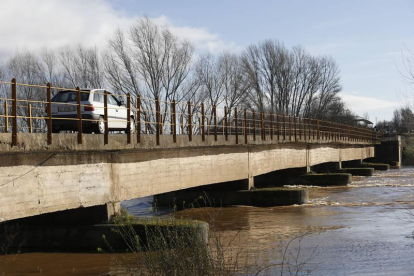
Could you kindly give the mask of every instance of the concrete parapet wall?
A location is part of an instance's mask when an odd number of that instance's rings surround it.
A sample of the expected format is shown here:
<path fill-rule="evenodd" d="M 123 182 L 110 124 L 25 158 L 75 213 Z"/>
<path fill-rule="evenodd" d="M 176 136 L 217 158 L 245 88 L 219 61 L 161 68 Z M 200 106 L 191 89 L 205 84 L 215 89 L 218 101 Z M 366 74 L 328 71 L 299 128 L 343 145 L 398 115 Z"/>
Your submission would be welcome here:
<path fill-rule="evenodd" d="M 211 184 L 244 179 L 282 169 L 303 167 L 341 160 L 345 146 L 338 144 L 321 144 L 291 143 L 236 145 L 216 145 L 213 140 L 210 146 L 197 146 L 197 141 L 191 146 L 185 146 L 187 142 L 182 141 L 179 145 L 154 147 L 151 138 L 143 138 L 143 144 L 147 143 L 147 147 L 137 148 L 124 148 L 124 144 L 119 144 L 119 149 L 111 148 L 104 150 L 100 146 L 87 151 L 75 143 L 66 145 L 70 151 L 62 148 L 65 142 L 48 148 L 41 146 L 45 137 L 39 135 L 41 142 L 34 139 L 30 144 L 9 150 L 7 143 L 0 143 L 0 222 L 15 219 L 63 210 L 100 205 L 110 202 L 117 202 L 125 200 Z M 373 145 L 346 145 L 346 160 L 369 158 L 374 156 Z M 99 135 L 84 135 L 93 139 L 88 142 L 101 139 Z M 122 140 L 125 135 L 120 135 L 114 139 Z M 234 141 L 221 141 L 225 143 L 234 143 Z M 0 142 L 5 137 L 0 134 Z"/>

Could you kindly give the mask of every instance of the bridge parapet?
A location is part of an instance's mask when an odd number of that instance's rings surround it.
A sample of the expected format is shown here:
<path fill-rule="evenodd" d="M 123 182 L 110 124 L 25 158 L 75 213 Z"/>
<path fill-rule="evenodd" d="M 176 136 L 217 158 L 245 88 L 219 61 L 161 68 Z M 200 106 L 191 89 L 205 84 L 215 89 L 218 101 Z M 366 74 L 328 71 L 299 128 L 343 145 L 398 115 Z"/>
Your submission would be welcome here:
<path fill-rule="evenodd" d="M 96 124 L 100 121 L 84 117 L 84 112 L 92 107 L 80 102 L 81 94 L 86 93 L 98 94 L 103 99 L 103 106 L 94 106 L 93 108 L 102 111 L 102 119 L 105 124 L 105 132 L 102 136 L 88 139 L 98 141 L 103 145 L 117 144 L 122 140 L 126 148 L 137 147 L 150 141 L 151 145 L 160 146 L 183 143 L 185 139 L 198 145 L 200 141 L 208 145 L 223 144 L 262 144 L 286 142 L 368 144 L 374 144 L 380 142 L 380 135 L 371 129 L 341 124 L 310 118 L 288 116 L 271 112 L 237 108 L 230 108 L 191 102 L 161 101 L 157 98 L 150 99 L 132 95 L 114 95 L 124 98 L 127 115 L 125 119 L 116 119 L 125 124 L 126 134 L 124 138 L 115 138 L 108 132 L 108 112 L 112 109 L 108 105 L 108 91 L 95 92 L 55 87 L 50 84 L 43 85 L 21 84 L 14 79 L 10 82 L 0 81 L 0 85 L 9 86 L 10 91 L 5 98 L 1 98 L 0 121 L 0 131 L 7 133 L 11 132 L 11 146 L 18 147 L 24 143 L 28 144 L 25 133 L 47 133 L 46 140 L 47 145 L 51 145 L 64 139 L 67 146 L 76 143 L 81 146 L 84 142 L 84 132 L 92 129 L 85 129 L 85 124 Z M 76 102 L 53 103 L 55 105 L 62 105 L 76 109 L 76 116 L 71 119 L 77 131 L 76 137 L 71 136 L 53 135 L 53 120 L 68 120 L 67 117 L 52 116 L 52 93 L 67 90 L 76 92 Z M 27 93 L 20 93 L 25 89 L 32 89 L 37 98 L 28 98 Z M 153 135 L 152 139 L 147 138 L 141 139 L 145 135 Z M 130 133 L 132 128 L 137 133 Z M 35 140 L 39 138 L 32 136 Z"/>

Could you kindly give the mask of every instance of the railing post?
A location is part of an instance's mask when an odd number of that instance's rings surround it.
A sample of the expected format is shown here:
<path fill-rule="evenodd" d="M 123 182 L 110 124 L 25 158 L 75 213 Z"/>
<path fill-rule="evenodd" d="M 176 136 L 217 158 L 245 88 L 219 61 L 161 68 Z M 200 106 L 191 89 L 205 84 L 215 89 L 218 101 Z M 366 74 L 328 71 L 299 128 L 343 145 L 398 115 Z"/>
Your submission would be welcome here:
<path fill-rule="evenodd" d="M 227 114 L 228 116 L 228 111 L 227 107 L 224 107 L 224 121 L 225 137 L 225 141 L 228 141 L 228 119 Z"/>
<path fill-rule="evenodd" d="M 13 126 L 12 133 L 12 146 L 17 146 L 18 141 L 17 136 L 17 93 L 17 89 L 16 80 L 14 77 L 11 82 L 12 96 L 12 128 Z"/>
<path fill-rule="evenodd" d="M 297 117 L 293 116 L 294 124 L 294 140 L 296 143 L 297 139 Z"/>
<path fill-rule="evenodd" d="M 213 109 L 214 123 L 214 138 L 216 142 L 217 140 L 217 120 L 216 107 L 217 106 L 213 105 Z"/>
<path fill-rule="evenodd" d="M 139 144 L 141 140 L 140 137 L 141 139 L 141 104 L 140 95 L 138 95 L 137 98 L 137 143 Z"/>
<path fill-rule="evenodd" d="M 248 110 L 244 109 L 244 132 L 245 144 L 249 143 L 248 142 L 248 138 L 247 125 L 247 111 Z"/>
<path fill-rule="evenodd" d="M 235 130 L 236 140 L 236 144 L 238 144 L 238 115 L 237 106 L 235 109 L 235 115 L 234 113 L 235 119 Z"/>
<path fill-rule="evenodd" d="M 347 126 L 347 141 L 350 141 L 350 128 L 351 127 Z"/>
<path fill-rule="evenodd" d="M 32 112 L 31 105 L 29 102 L 28 107 L 29 123 L 29 133 L 32 133 L 33 132 L 32 125 Z"/>
<path fill-rule="evenodd" d="M 163 115 L 161 114 L 161 110 L 160 112 L 160 135 L 163 135 L 163 130 L 164 126 Z"/>
<path fill-rule="evenodd" d="M 266 140 L 265 135 L 265 125 L 264 112 L 261 112 L 261 140 L 264 141 Z"/>
<path fill-rule="evenodd" d="M 252 110 L 253 116 L 253 140 L 256 141 L 256 121 L 255 110 Z"/>
<path fill-rule="evenodd" d="M 272 112 L 270 115 L 270 129 L 271 133 L 270 131 L 271 140 L 273 140 L 274 132 L 274 115 Z"/>
<path fill-rule="evenodd" d="M 318 119 L 316 120 L 317 126 L 317 141 L 321 140 L 320 139 L 320 133 L 319 124 L 319 120 Z"/>
<path fill-rule="evenodd" d="M 191 109 L 191 105 L 190 101 L 187 102 L 188 108 L 188 132 L 189 140 L 191 143 L 192 139 L 192 118 Z"/>
<path fill-rule="evenodd" d="M 201 129 L 202 141 L 205 142 L 205 110 L 204 103 L 202 103 L 201 106 Z"/>
<path fill-rule="evenodd" d="M 176 102 L 177 101 L 173 100 L 171 106 L 172 111 L 171 128 L 172 126 L 173 142 L 176 143 L 177 141 L 177 136 L 176 119 Z"/>
<path fill-rule="evenodd" d="M 108 93 L 105 89 L 104 92 L 104 122 L 105 126 L 104 137 L 104 144 L 107 145 L 109 141 L 109 133 L 108 124 L 109 126 L 108 119 Z M 139 110 L 139 105 L 138 103 L 137 106 L 138 110 Z M 139 137 L 137 137 L 137 138 L 139 142 Z M 138 134 L 140 131 L 141 130 L 138 130 Z"/>
<path fill-rule="evenodd" d="M 48 129 L 47 136 L 47 144 L 50 145 L 52 144 L 52 126 L 53 128 L 52 119 L 52 113 L 51 94 L 51 84 L 49 83 L 47 83 L 47 105 L 47 119 L 48 117 L 47 124 Z"/>
<path fill-rule="evenodd" d="M 127 114 L 127 144 L 130 144 L 131 142 L 131 100 L 130 93 L 128 93 L 126 94 Z"/>
<path fill-rule="evenodd" d="M 7 121 L 9 121 L 8 117 L 9 119 L 8 112 L 8 104 L 6 99 L 4 104 L 5 114 L 5 131 L 6 133 L 9 132 L 9 122 Z"/>
<path fill-rule="evenodd" d="M 307 118 L 303 118 L 303 128 L 304 140 L 307 141 L 308 139 L 308 128 L 307 124 L 308 120 Z"/>
<path fill-rule="evenodd" d="M 180 120 L 179 124 L 180 124 L 181 133 L 183 136 L 184 132 L 184 121 L 183 114 L 180 115 Z"/>
<path fill-rule="evenodd" d="M 289 141 L 292 141 L 292 119 L 290 115 L 288 115 L 288 119 L 289 133 Z"/>
<path fill-rule="evenodd" d="M 285 142 L 286 138 L 286 119 L 285 115 L 282 115 L 283 127 L 283 139 Z"/>
<path fill-rule="evenodd" d="M 155 98 L 156 112 L 156 145 L 160 145 L 160 109 L 158 97 Z"/>
<path fill-rule="evenodd" d="M 82 116 L 81 95 L 80 88 L 78 87 L 76 87 L 77 103 L 77 110 L 78 128 L 78 144 L 82 144 Z"/>
<path fill-rule="evenodd" d="M 280 139 L 280 128 L 279 117 L 276 113 L 275 115 L 276 119 L 276 125 L 277 141 L 281 140 Z"/>

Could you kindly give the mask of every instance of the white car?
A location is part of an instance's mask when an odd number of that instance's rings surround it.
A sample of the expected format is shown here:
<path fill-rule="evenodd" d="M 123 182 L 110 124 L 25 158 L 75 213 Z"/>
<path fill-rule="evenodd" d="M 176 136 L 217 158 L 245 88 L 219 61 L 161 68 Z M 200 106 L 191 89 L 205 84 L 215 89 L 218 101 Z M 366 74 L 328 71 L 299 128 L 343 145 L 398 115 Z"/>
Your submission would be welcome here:
<path fill-rule="evenodd" d="M 82 129 L 84 133 L 105 133 L 104 110 L 104 89 L 83 89 L 81 92 L 81 99 Z M 77 115 L 77 102 L 76 91 L 70 90 L 61 90 L 53 97 L 51 106 L 52 110 L 52 132 L 56 133 L 62 130 L 77 130 L 78 126 Z M 123 130 L 127 131 L 127 108 L 124 101 L 107 91 L 108 123 L 108 130 Z M 131 109 L 131 132 L 134 132 L 135 126 L 133 112 Z"/>

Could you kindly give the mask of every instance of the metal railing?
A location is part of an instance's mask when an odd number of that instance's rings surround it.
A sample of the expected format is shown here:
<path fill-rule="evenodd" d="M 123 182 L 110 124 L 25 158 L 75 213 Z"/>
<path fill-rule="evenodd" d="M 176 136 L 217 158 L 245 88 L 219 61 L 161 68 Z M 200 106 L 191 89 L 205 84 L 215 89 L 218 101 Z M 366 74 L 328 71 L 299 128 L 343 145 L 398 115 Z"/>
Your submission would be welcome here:
<path fill-rule="evenodd" d="M 193 135 L 201 136 L 203 143 L 208 136 L 214 136 L 214 141 L 218 141 L 218 136 L 224 136 L 225 141 L 229 141 L 229 136 L 234 136 L 234 144 L 246 144 L 256 141 L 264 141 L 268 140 L 294 142 L 374 143 L 381 142 L 381 134 L 370 129 L 310 118 L 290 116 L 237 108 L 218 107 L 214 105 L 194 104 L 190 102 L 161 101 L 157 98 L 153 99 L 137 97 L 132 99 L 130 94 L 116 95 L 126 97 L 126 105 L 127 115 L 125 119 L 126 125 L 127 144 L 131 143 L 131 136 L 136 134 L 136 142 L 141 144 L 141 134 L 155 134 L 156 144 L 160 146 L 160 135 L 171 135 L 173 143 L 177 143 L 177 135 L 187 135 L 189 141 L 193 141 Z M 0 98 L 3 103 L 3 112 L 0 116 L 3 120 L 3 124 L 0 124 L 0 132 L 12 132 L 12 146 L 18 145 L 18 132 L 47 132 L 47 143 L 52 144 L 52 130 L 53 120 L 69 120 L 76 121 L 77 137 L 77 142 L 82 145 L 83 122 L 98 123 L 98 120 L 82 118 L 82 114 L 88 105 L 81 104 L 81 93 L 95 93 L 103 95 L 103 107 L 93 107 L 95 108 L 104 108 L 103 119 L 105 125 L 104 144 L 108 144 L 109 139 L 108 118 L 108 92 L 81 91 L 79 87 L 72 89 L 52 87 L 50 83 L 43 85 L 33 85 L 17 83 L 15 78 L 10 82 L 0 81 L 1 85 L 10 85 L 11 93 L 11 98 Z M 53 102 L 53 105 L 73 106 L 76 110 L 76 118 L 52 116 L 52 90 L 59 91 L 76 91 L 76 103 L 62 102 Z M 17 87 L 37 88 L 39 93 L 45 93 L 45 100 L 31 99 L 19 99 L 17 93 Z M 131 124 L 134 124 L 135 133 L 131 133 Z M 35 127 L 33 123 L 36 119 L 39 123 Z"/>

